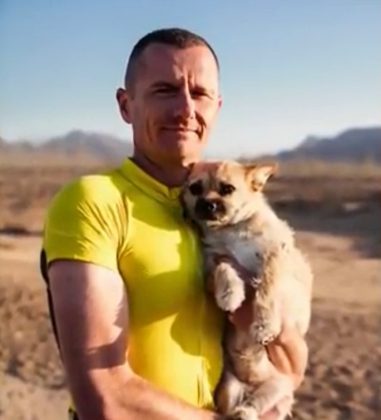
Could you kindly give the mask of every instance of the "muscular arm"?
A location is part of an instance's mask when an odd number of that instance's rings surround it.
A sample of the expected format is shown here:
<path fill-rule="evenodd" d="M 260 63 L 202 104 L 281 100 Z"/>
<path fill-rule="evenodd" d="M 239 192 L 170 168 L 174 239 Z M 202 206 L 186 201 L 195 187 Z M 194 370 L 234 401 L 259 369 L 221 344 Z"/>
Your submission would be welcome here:
<path fill-rule="evenodd" d="M 111 270 L 92 264 L 74 261 L 55 261 L 50 265 L 49 272 L 50 284 L 61 352 L 70 390 L 78 413 L 81 420 L 148 419 L 166 420 L 175 419 L 210 419 L 219 418 L 214 413 L 199 409 L 181 401 L 158 389 L 133 373 L 125 357 L 128 329 L 128 304 L 124 285 L 120 277 Z"/>

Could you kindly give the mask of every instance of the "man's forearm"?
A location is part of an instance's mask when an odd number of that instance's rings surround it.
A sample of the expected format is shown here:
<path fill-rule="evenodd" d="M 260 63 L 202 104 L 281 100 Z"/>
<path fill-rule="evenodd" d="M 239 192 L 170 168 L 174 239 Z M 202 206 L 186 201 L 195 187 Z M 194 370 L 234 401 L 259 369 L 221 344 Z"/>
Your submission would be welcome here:
<path fill-rule="evenodd" d="M 98 420 L 127 420 L 131 419 L 138 420 L 213 420 L 223 418 L 214 412 L 198 408 L 184 402 L 155 387 L 147 381 L 133 374 L 124 375 L 119 373 L 110 375 L 104 372 L 100 375 L 95 373 L 96 382 L 100 384 L 96 392 L 93 393 L 93 398 L 85 397 L 84 393 L 78 396 L 78 411 L 81 420 L 92 420 L 96 418 Z"/>
<path fill-rule="evenodd" d="M 125 382 L 125 386 L 120 389 L 117 402 L 119 406 L 126 408 L 131 417 L 137 420 L 149 419 L 166 420 L 197 420 L 210 420 L 219 418 L 215 413 L 195 407 L 180 400 L 154 387 L 143 379 L 137 376 L 133 376 Z"/>

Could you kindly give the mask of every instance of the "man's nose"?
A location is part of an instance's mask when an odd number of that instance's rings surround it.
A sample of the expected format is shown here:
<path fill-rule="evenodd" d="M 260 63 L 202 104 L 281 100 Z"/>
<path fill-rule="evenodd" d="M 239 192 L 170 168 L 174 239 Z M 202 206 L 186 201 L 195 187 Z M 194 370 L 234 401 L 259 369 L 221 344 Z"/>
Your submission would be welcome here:
<path fill-rule="evenodd" d="M 188 89 L 184 89 L 184 90 L 179 91 L 176 103 L 176 107 L 175 112 L 176 116 L 188 119 L 192 119 L 195 118 L 195 104 L 194 99 L 193 99 L 191 94 Z"/>

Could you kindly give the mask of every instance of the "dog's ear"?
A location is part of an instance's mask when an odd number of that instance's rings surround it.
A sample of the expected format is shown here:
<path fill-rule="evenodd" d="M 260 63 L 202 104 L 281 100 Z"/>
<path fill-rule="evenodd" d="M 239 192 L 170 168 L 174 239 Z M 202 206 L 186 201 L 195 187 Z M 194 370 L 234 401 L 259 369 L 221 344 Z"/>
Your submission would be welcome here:
<path fill-rule="evenodd" d="M 271 163 L 267 164 L 257 164 L 249 165 L 245 167 L 247 179 L 251 186 L 254 191 L 262 191 L 264 186 L 270 177 L 276 173 L 278 169 L 278 165 L 275 163 Z"/>
<path fill-rule="evenodd" d="M 205 161 L 200 161 L 193 163 L 188 166 L 189 170 L 189 174 L 193 177 L 200 175 L 205 174 L 211 171 L 215 171 L 220 165 L 220 161 L 207 160 L 203 160 Z"/>

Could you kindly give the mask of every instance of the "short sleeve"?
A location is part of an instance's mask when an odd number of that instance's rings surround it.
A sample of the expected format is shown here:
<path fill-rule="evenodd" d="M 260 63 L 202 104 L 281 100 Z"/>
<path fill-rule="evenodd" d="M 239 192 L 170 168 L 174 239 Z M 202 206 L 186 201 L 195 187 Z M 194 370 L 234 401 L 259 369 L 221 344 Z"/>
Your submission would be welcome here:
<path fill-rule="evenodd" d="M 44 227 L 43 247 L 48 263 L 58 259 L 70 259 L 94 263 L 118 272 L 118 249 L 121 243 L 125 227 L 123 221 L 125 217 L 125 213 L 120 191 L 115 186 L 106 176 L 98 175 L 91 175 L 80 179 L 63 188 L 53 200 L 47 212 Z"/>

